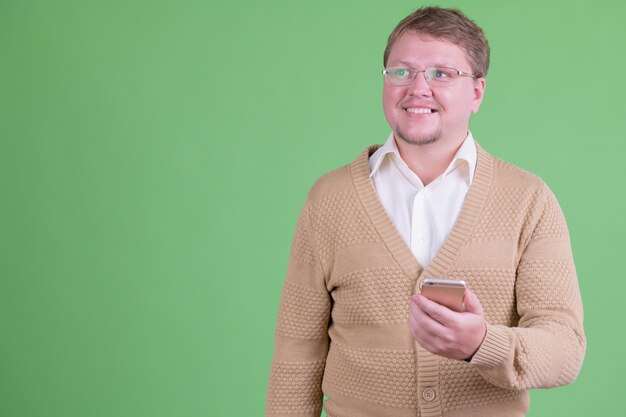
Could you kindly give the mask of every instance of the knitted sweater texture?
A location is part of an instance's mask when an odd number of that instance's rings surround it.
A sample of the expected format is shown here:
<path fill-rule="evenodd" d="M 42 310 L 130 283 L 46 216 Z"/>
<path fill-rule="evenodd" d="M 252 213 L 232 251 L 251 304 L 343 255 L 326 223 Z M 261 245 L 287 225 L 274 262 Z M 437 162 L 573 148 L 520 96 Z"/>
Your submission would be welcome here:
<path fill-rule="evenodd" d="M 492 156 L 478 146 L 478 159 L 475 175 L 461 212 L 443 247 L 425 269 L 420 266 L 386 213 L 369 176 L 368 158 L 378 146 L 368 148 L 351 163 L 320 178 L 310 191 L 297 224 L 278 314 L 274 351 L 267 396 L 266 416 L 320 416 L 324 395 L 328 398 L 322 406 L 330 417 L 524 416 L 529 408 L 528 389 L 566 385 L 575 380 L 583 361 L 585 346 L 582 305 L 565 220 L 555 197 L 539 178 Z M 425 277 L 463 279 L 482 302 L 488 334 L 470 362 L 452 360 L 429 353 L 413 340 L 408 329 L 409 301 Z"/>

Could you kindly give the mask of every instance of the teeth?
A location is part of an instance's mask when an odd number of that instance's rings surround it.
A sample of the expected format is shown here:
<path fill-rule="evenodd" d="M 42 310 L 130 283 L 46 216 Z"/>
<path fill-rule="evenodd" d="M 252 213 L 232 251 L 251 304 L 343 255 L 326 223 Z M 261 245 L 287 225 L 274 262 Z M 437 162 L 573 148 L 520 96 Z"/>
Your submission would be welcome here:
<path fill-rule="evenodd" d="M 411 113 L 422 114 L 432 113 L 432 109 L 424 108 L 407 108 L 406 110 Z"/>

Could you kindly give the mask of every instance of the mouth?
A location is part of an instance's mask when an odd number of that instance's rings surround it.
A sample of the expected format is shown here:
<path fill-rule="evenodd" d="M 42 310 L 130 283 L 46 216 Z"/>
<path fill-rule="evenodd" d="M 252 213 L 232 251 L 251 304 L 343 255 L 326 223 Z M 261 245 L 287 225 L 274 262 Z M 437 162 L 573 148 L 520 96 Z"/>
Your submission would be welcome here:
<path fill-rule="evenodd" d="M 429 108 L 421 107 L 407 107 L 403 109 L 408 113 L 417 114 L 430 114 L 435 113 L 438 111 L 437 110 Z"/>

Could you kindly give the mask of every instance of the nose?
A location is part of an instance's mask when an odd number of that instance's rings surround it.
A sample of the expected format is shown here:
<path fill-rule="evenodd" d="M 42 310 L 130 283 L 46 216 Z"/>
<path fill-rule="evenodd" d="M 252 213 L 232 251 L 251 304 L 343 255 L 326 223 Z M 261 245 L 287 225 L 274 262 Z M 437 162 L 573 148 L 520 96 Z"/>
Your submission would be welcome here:
<path fill-rule="evenodd" d="M 430 86 L 426 80 L 426 76 L 424 71 L 419 71 L 421 72 L 417 73 L 413 81 L 409 84 L 408 91 L 409 95 L 422 96 L 432 96 L 432 91 Z"/>

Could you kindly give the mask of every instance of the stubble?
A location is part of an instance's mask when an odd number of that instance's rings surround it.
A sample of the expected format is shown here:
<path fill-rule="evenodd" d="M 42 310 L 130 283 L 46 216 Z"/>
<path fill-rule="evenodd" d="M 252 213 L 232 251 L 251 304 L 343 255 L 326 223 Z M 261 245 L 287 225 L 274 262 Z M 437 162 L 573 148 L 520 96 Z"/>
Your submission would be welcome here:
<path fill-rule="evenodd" d="M 422 136 L 418 137 L 409 135 L 404 132 L 398 126 L 396 129 L 396 134 L 397 138 L 407 143 L 407 144 L 421 146 L 428 145 L 437 142 L 441 137 L 441 132 L 442 131 L 438 130 L 431 135 L 427 136 Z"/>

